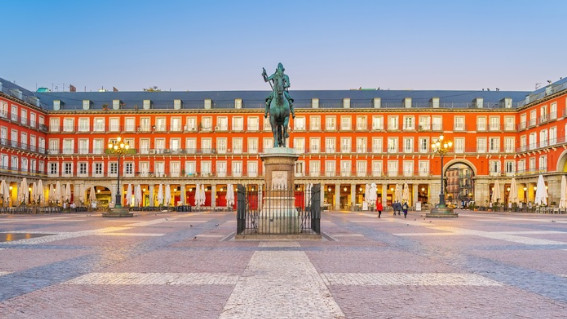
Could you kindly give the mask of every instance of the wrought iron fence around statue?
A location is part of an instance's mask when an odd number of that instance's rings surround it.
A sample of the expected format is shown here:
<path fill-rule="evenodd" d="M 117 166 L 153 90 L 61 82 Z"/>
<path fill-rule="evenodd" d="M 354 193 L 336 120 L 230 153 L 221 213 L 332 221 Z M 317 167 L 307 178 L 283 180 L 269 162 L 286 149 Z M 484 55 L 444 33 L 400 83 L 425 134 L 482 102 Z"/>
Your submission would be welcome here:
<path fill-rule="evenodd" d="M 247 190 L 243 185 L 237 185 L 237 234 L 320 234 L 320 220 L 321 216 L 320 197 L 320 184 L 316 184 L 302 191 L 283 189 L 264 190 L 260 189 L 253 190 Z"/>

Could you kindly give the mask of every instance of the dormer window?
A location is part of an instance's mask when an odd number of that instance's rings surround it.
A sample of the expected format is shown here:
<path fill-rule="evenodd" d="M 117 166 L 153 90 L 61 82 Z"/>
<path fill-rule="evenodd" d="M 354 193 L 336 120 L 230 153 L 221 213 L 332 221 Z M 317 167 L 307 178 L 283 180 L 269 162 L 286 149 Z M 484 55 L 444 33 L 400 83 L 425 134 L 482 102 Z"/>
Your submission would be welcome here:
<path fill-rule="evenodd" d="M 83 100 L 83 109 L 86 110 L 90 109 L 91 101 L 89 100 Z"/>
<path fill-rule="evenodd" d="M 317 98 L 313 98 L 312 101 L 312 108 L 319 108 L 319 99 Z"/>
<path fill-rule="evenodd" d="M 116 99 L 114 100 L 113 101 L 113 109 L 116 110 L 120 109 L 121 101 Z"/>
<path fill-rule="evenodd" d="M 343 101 L 343 108 L 350 108 L 350 98 L 344 98 Z"/>
<path fill-rule="evenodd" d="M 204 102 L 204 109 L 211 109 L 212 107 L 212 100 L 210 99 L 205 99 Z"/>
<path fill-rule="evenodd" d="M 148 100 L 143 100 L 143 109 L 147 109 L 146 110 L 151 108 L 152 102 L 151 100 L 147 99 Z"/>
<path fill-rule="evenodd" d="M 241 109 L 242 107 L 242 99 L 235 99 L 235 109 Z"/>
<path fill-rule="evenodd" d="M 174 109 L 181 109 L 182 105 L 182 100 L 180 99 L 175 99 L 174 102 Z"/>
<path fill-rule="evenodd" d="M 379 97 L 377 97 L 373 99 L 373 104 L 374 108 L 381 108 L 381 98 Z"/>

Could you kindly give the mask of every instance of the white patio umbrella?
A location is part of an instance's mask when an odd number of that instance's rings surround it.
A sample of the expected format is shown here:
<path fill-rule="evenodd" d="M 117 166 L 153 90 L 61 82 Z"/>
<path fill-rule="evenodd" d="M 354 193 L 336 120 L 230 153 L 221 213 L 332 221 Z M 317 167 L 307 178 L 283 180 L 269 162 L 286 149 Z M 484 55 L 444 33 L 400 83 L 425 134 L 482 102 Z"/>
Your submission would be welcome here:
<path fill-rule="evenodd" d="M 410 202 L 410 198 L 409 187 L 407 183 L 404 183 L 403 187 L 402 198 L 402 202 L 404 202 L 408 203 L 409 206 Z"/>
<path fill-rule="evenodd" d="M 232 184 L 228 184 L 227 187 L 226 201 L 227 207 L 232 207 L 234 204 L 234 189 Z"/>
<path fill-rule="evenodd" d="M 560 189 L 561 195 L 559 203 L 559 209 L 567 209 L 567 179 L 565 175 L 563 175 L 561 180 L 561 184 Z"/>
<path fill-rule="evenodd" d="M 502 197 L 500 187 L 499 180 L 496 180 L 494 184 L 493 189 L 491 200 L 491 203 L 497 203 L 500 199 L 501 201 Z"/>
<path fill-rule="evenodd" d="M 132 206 L 133 202 L 133 198 L 132 194 L 133 188 L 132 190 L 132 185 L 133 184 L 129 183 L 127 189 L 126 197 L 126 201 L 125 206 Z"/>
<path fill-rule="evenodd" d="M 0 185 L 0 194 L 2 197 L 4 207 L 5 205 L 9 199 L 9 189 L 5 180 L 1 180 Z"/>
<path fill-rule="evenodd" d="M 39 205 L 41 205 L 45 204 L 44 188 L 42 180 L 40 179 L 37 183 L 37 201 Z"/>
<path fill-rule="evenodd" d="M 158 205 L 159 206 L 163 205 L 164 196 L 163 189 L 163 184 L 159 184 L 158 189 L 157 197 Z"/>
<path fill-rule="evenodd" d="M 403 190 L 402 189 L 402 185 L 400 184 L 396 184 L 396 186 L 394 196 L 394 201 L 401 202 L 402 200 L 402 194 Z"/>
<path fill-rule="evenodd" d="M 165 187 L 165 192 L 164 201 L 165 199 L 164 205 L 166 206 L 170 206 L 171 204 L 171 188 L 169 184 L 166 184 Z"/>
<path fill-rule="evenodd" d="M 32 191 L 31 192 L 31 196 L 30 200 L 35 202 L 37 199 L 37 187 L 36 182 L 32 182 L 31 187 Z"/>
<path fill-rule="evenodd" d="M 68 183 L 66 184 L 65 193 L 65 199 L 69 202 L 71 202 L 71 188 L 70 183 Z"/>
<path fill-rule="evenodd" d="M 201 189 L 200 204 L 203 205 L 205 204 L 206 200 L 206 195 L 204 183 L 202 186 L 201 184 Z"/>
<path fill-rule="evenodd" d="M 134 193 L 134 206 L 136 206 L 140 207 L 142 203 L 142 198 L 143 200 L 141 185 L 139 184 L 137 185 L 136 185 Z"/>
<path fill-rule="evenodd" d="M 377 200 L 377 187 L 375 183 L 372 183 L 369 188 L 367 202 L 368 200 L 369 205 L 375 205 Z"/>
<path fill-rule="evenodd" d="M 364 195 L 365 202 L 369 203 L 368 202 L 369 195 L 369 191 L 370 187 L 369 184 L 365 184 Z"/>
<path fill-rule="evenodd" d="M 27 182 L 27 178 L 24 177 L 18 189 L 18 202 L 22 203 L 27 203 L 29 198 L 29 187 Z"/>
<path fill-rule="evenodd" d="M 512 178 L 510 188 L 509 194 L 508 201 L 510 204 L 518 204 L 519 202 L 518 191 L 517 184 L 515 178 Z"/>
<path fill-rule="evenodd" d="M 200 184 L 196 184 L 194 200 L 194 205 L 198 207 L 201 205 L 200 194 Z"/>
<path fill-rule="evenodd" d="M 150 207 L 154 207 L 155 205 L 155 200 L 154 195 L 155 197 L 155 190 L 154 192 L 155 187 L 152 183 L 150 186 L 149 184 L 149 203 Z"/>
<path fill-rule="evenodd" d="M 185 185 L 182 185 L 181 188 L 181 201 L 182 205 L 186 205 L 186 189 Z"/>
<path fill-rule="evenodd" d="M 49 201 L 54 202 L 55 200 L 55 195 L 56 197 L 55 192 L 56 192 L 53 184 L 49 184 Z"/>
<path fill-rule="evenodd" d="M 547 199 L 548 195 L 545 183 L 542 175 L 539 175 L 539 176 L 537 184 L 537 188 L 534 201 L 536 205 L 547 205 Z"/>
<path fill-rule="evenodd" d="M 66 192 L 65 188 L 65 184 L 60 184 L 60 189 L 61 190 L 57 191 L 60 195 L 59 196 L 61 202 L 64 202 L 65 200 L 65 196 Z"/>
<path fill-rule="evenodd" d="M 91 205 L 97 201 L 96 195 L 96 191 L 94 186 L 91 186 L 90 190 L 89 199 L 90 203 L 91 201 Z"/>

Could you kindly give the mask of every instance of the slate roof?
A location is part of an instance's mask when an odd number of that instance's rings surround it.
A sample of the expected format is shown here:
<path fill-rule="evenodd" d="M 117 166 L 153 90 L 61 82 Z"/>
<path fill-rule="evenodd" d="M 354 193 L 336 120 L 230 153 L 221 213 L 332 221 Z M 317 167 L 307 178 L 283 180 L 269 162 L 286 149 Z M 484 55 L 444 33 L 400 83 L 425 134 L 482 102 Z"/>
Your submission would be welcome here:
<path fill-rule="evenodd" d="M 271 93 L 267 91 L 172 91 L 150 92 L 143 91 L 131 92 L 33 92 L 0 78 L 2 85 L 2 90 L 9 95 L 13 88 L 21 90 L 25 100 L 29 102 L 25 97 L 38 97 L 42 107 L 48 110 L 53 110 L 53 101 L 58 100 L 62 101 L 61 110 L 82 110 L 83 100 L 91 100 L 90 110 L 100 110 L 105 103 L 112 109 L 113 100 L 120 100 L 123 105 L 122 109 L 142 108 L 144 100 L 152 100 L 152 109 L 165 110 L 169 109 L 173 110 L 174 100 L 178 99 L 182 100 L 182 109 L 203 109 L 204 99 L 211 99 L 213 103 L 212 109 L 234 109 L 234 99 L 242 99 L 242 109 L 263 109 L 265 98 Z M 448 90 L 295 90 L 291 89 L 290 94 L 295 100 L 294 107 L 299 108 L 311 108 L 311 101 L 314 97 L 319 99 L 319 108 L 324 109 L 343 108 L 343 98 L 350 98 L 351 108 L 373 108 L 373 98 L 381 98 L 381 108 L 402 108 L 404 98 L 412 98 L 412 108 L 429 108 L 431 98 L 439 98 L 440 108 L 474 108 L 473 100 L 477 98 L 483 98 L 484 108 L 503 108 L 501 101 L 505 98 L 512 98 L 512 107 L 516 108 L 523 105 L 527 96 L 540 92 L 514 91 L 482 91 Z M 558 82 L 562 87 L 567 84 L 564 79 Z"/>

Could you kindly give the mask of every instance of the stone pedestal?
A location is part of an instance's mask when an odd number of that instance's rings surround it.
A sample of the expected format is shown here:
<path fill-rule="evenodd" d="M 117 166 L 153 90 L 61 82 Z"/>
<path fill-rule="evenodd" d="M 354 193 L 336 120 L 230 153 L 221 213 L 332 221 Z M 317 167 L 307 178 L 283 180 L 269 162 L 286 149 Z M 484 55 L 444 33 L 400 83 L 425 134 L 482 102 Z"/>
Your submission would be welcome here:
<path fill-rule="evenodd" d="M 109 210 L 109 211 L 102 214 L 102 217 L 118 218 L 127 217 L 133 217 L 133 213 L 129 212 L 129 209 L 126 207 L 119 206 L 121 207 L 115 207 Z"/>
<path fill-rule="evenodd" d="M 265 150 L 266 152 L 260 155 L 265 167 L 265 178 L 266 192 L 261 204 L 261 208 L 258 218 L 258 232 L 262 234 L 296 234 L 301 232 L 300 220 L 299 215 L 295 208 L 294 189 L 294 171 L 295 163 L 298 159 L 298 155 L 292 148 L 273 148 Z"/>

